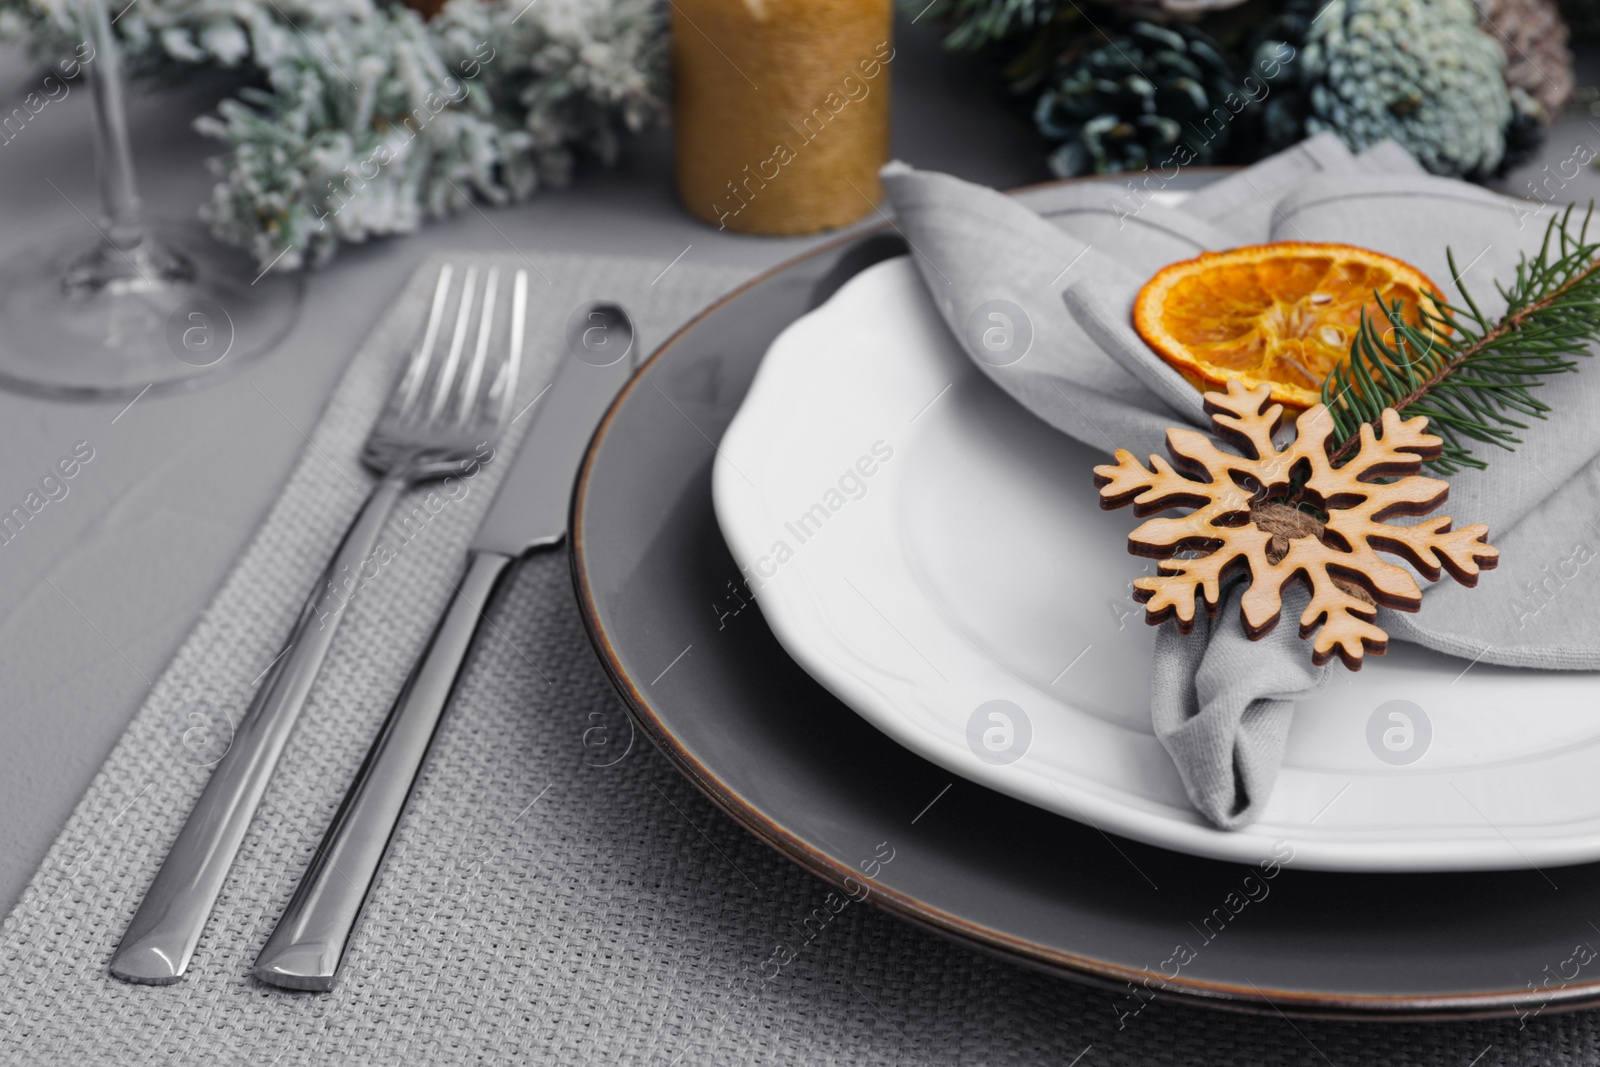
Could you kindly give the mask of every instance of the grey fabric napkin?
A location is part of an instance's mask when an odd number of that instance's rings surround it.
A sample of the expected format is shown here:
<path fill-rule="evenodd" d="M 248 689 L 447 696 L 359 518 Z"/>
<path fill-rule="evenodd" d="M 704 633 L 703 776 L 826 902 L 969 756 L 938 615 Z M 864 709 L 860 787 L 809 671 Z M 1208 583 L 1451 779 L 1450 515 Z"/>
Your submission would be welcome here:
<path fill-rule="evenodd" d="M 1532 218 L 1528 206 L 1463 183 L 1427 176 L 1404 152 L 1388 142 L 1355 156 L 1329 135 L 1289 149 L 1169 207 L 1143 183 L 1067 185 L 1033 206 L 980 187 L 891 163 L 883 178 L 922 276 L 954 333 L 988 376 L 1043 420 L 1091 446 L 1165 456 L 1165 430 L 1181 424 L 1209 431 L 1199 392 L 1147 348 L 1130 325 L 1136 291 L 1160 266 L 1204 252 L 1272 240 L 1342 241 L 1394 255 L 1420 267 L 1453 297 L 1445 250 L 1453 247 L 1465 280 L 1490 316 L 1504 308 L 1493 282 L 1510 277 L 1521 254 L 1536 252 L 1549 216 Z M 1420 615 L 1381 610 L 1378 622 L 1394 637 L 1479 662 L 1547 669 L 1600 669 L 1600 613 L 1582 584 L 1586 562 L 1600 555 L 1600 448 L 1600 366 L 1562 377 L 1546 387 L 1556 414 L 1529 427 L 1515 453 L 1482 446 L 1490 468 L 1456 474 L 1444 509 L 1460 525 L 1484 521 L 1501 553 L 1500 566 L 1469 590 L 1449 580 L 1429 587 Z M 1306 601 L 1298 587 L 1286 593 L 1282 623 L 1261 641 L 1250 642 L 1238 620 L 1242 584 L 1234 585 L 1214 620 L 1200 620 L 1189 636 L 1161 627 L 1152 668 L 1152 720 L 1197 809 L 1218 827 L 1235 828 L 1253 821 L 1272 790 L 1296 700 L 1325 684 L 1333 668 L 1315 668 L 1294 623 Z M 979 321 L 995 299 L 1012 302 L 1031 326 L 1032 346 L 1015 361 L 984 349 Z"/>

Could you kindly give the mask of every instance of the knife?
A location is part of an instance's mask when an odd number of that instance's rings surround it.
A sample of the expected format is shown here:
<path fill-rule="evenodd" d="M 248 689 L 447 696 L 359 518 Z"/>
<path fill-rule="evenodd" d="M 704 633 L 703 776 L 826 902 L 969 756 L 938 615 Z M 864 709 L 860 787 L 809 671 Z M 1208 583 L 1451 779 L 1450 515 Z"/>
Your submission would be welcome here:
<path fill-rule="evenodd" d="M 397 698 L 291 900 L 256 961 L 254 975 L 265 983 L 296 990 L 331 990 L 366 899 L 380 869 L 484 613 L 504 575 L 518 558 L 533 550 L 559 544 L 566 534 L 573 481 L 579 464 L 599 420 L 633 370 L 632 364 L 619 358 L 602 366 L 604 352 L 633 351 L 632 324 L 617 305 L 593 305 L 569 337 L 570 355 L 534 402 L 540 408 L 469 548 L 465 569 L 453 598 Z"/>

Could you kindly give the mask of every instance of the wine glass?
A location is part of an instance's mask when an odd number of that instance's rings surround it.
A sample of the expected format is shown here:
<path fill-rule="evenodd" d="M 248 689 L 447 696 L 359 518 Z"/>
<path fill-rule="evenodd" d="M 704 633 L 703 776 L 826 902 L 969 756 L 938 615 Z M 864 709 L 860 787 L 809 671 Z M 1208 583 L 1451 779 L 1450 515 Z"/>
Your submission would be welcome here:
<path fill-rule="evenodd" d="M 197 223 L 150 220 L 144 216 L 137 187 L 124 108 L 124 81 L 117 47 L 103 0 L 76 0 L 83 37 L 94 49 L 86 64 L 96 118 L 96 160 L 101 216 L 88 236 L 79 228 L 46 242 L 12 250 L 0 259 L 0 386 L 29 393 L 76 398 L 114 397 L 194 387 L 271 350 L 299 318 L 301 279 L 257 270 L 246 255 L 219 245 Z"/>

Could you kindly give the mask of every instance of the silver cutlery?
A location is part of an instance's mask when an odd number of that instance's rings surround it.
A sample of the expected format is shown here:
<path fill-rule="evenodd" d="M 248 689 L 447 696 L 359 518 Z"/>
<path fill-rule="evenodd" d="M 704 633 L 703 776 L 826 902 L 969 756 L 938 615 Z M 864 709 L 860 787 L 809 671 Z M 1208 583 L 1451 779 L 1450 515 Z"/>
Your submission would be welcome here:
<path fill-rule="evenodd" d="M 421 339 L 364 445 L 361 462 L 378 480 L 307 600 L 283 648 L 235 731 L 233 743 L 219 762 L 130 923 L 109 967 L 114 976 L 136 983 L 169 984 L 182 977 L 254 813 L 328 651 L 351 594 L 350 581 L 374 555 L 383 528 L 404 492 L 421 482 L 462 474 L 488 459 L 509 418 L 521 362 L 526 319 L 527 274 L 518 269 L 504 294 L 499 270 L 445 264 L 439 273 Z"/>
<path fill-rule="evenodd" d="M 517 559 L 533 549 L 559 544 L 566 534 L 573 479 L 586 447 L 603 413 L 631 373 L 632 365 L 619 358 L 633 348 L 633 326 L 621 308 L 608 304 L 592 306 L 574 328 L 583 331 L 540 398 L 537 415 L 468 551 L 465 571 L 449 606 L 391 710 L 294 895 L 256 961 L 254 973 L 261 981 L 289 989 L 326 990 L 332 987 L 351 936 L 452 693 L 463 662 L 499 581 Z"/>

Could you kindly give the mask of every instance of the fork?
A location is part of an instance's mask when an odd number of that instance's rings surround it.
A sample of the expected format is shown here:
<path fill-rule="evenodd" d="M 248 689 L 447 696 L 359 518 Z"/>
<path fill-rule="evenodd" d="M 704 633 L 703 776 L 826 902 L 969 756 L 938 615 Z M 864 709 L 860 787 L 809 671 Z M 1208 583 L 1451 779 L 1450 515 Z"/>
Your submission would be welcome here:
<path fill-rule="evenodd" d="M 232 745 L 222 757 L 130 923 L 109 967 L 114 976 L 140 984 L 171 984 L 182 977 L 273 770 L 312 687 L 350 598 L 351 579 L 375 559 L 381 533 L 402 495 L 422 482 L 469 474 L 493 456 L 493 445 L 508 424 L 522 358 L 527 306 L 527 271 L 514 272 L 509 302 L 501 297 L 499 268 L 489 268 L 480 283 L 478 267 L 441 266 L 421 339 L 363 446 L 361 462 L 376 478 L 376 483 L 306 601 L 294 627 L 237 728 Z M 490 345 L 496 334 L 504 334 L 505 355 L 490 368 Z M 453 307 L 454 314 L 447 347 L 441 337 Z M 468 350 L 474 308 L 478 311 L 476 335 Z"/>

